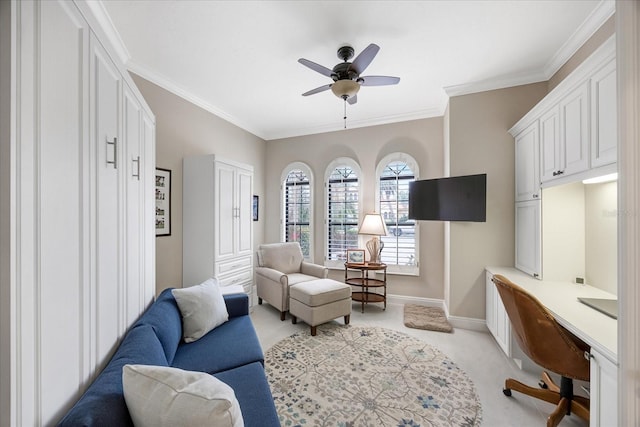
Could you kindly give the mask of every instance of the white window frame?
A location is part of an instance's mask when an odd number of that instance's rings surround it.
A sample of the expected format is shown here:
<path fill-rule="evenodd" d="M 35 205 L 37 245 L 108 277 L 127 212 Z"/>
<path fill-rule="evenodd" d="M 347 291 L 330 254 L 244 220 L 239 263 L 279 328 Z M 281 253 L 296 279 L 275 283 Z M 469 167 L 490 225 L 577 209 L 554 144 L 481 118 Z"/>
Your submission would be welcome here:
<path fill-rule="evenodd" d="M 280 180 L 281 197 L 280 228 L 280 238 L 282 242 L 286 242 L 286 196 L 285 181 L 292 170 L 301 170 L 309 178 L 309 197 L 310 201 L 309 222 L 309 254 L 307 258 L 305 255 L 305 260 L 313 262 L 314 258 L 314 193 L 313 189 L 314 185 L 314 177 L 311 168 L 306 164 L 302 162 L 294 162 L 287 165 L 283 170 Z"/>
<path fill-rule="evenodd" d="M 337 158 L 330 162 L 325 171 L 324 182 L 324 203 L 325 207 L 324 214 L 324 265 L 329 268 L 336 269 L 344 269 L 344 261 L 336 260 L 329 260 L 329 205 L 328 201 L 329 197 L 329 191 L 328 184 L 331 174 L 337 167 L 344 166 L 350 167 L 358 176 L 358 227 L 362 217 L 362 181 L 363 177 L 361 168 L 357 162 L 351 158 L 345 157 Z"/>
<path fill-rule="evenodd" d="M 408 154 L 400 152 L 396 152 L 387 155 L 379 161 L 376 168 L 375 179 L 375 204 L 377 212 L 381 212 L 380 203 L 380 178 L 384 170 L 389 163 L 396 161 L 404 162 L 409 166 L 414 173 L 414 179 L 418 181 L 420 172 L 418 164 L 414 158 Z M 411 266 L 403 265 L 391 264 L 387 266 L 388 273 L 411 275 L 419 276 L 420 272 L 420 232 L 420 227 L 416 221 L 414 234 L 415 244 L 415 254 L 416 264 Z"/>

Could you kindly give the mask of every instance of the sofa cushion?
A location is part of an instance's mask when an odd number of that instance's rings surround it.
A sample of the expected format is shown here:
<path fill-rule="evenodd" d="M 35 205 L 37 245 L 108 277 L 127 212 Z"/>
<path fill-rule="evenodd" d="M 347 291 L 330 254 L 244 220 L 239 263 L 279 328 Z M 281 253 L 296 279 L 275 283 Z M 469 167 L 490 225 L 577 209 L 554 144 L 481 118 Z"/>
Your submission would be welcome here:
<path fill-rule="evenodd" d="M 177 350 L 172 366 L 183 369 L 214 373 L 257 361 L 262 363 L 265 359 L 253 325 L 249 316 L 234 317 L 196 341 L 189 343 L 181 343 Z"/>
<path fill-rule="evenodd" d="M 112 359 L 84 394 L 60 422 L 59 426 L 133 426 L 132 421 L 127 408 L 123 394 L 122 375 L 122 369 L 124 365 L 133 363 L 163 366 L 168 365 L 162 345 L 155 333 L 154 328 L 149 325 L 137 325 L 129 331 L 116 351 Z"/>
<path fill-rule="evenodd" d="M 165 289 L 157 298 L 156 300 L 134 325 L 134 326 L 146 324 L 150 325 L 154 330 L 164 350 L 166 359 L 170 365 L 172 362 L 177 348 L 182 339 L 182 321 L 180 311 L 170 289 Z"/>
<path fill-rule="evenodd" d="M 287 242 L 283 243 L 266 244 L 260 245 L 258 258 L 260 266 L 268 267 L 286 274 L 300 272 L 303 259 L 302 252 L 298 242 Z"/>
<path fill-rule="evenodd" d="M 214 374 L 214 376 L 232 387 L 238 400 L 244 421 L 246 427 L 250 427 L 254 426 L 258 427 L 279 427 L 280 424 L 267 379 L 266 378 L 263 367 L 260 363 L 256 362 Z"/>
<path fill-rule="evenodd" d="M 144 365 L 124 365 L 122 376 L 125 399 L 135 427 L 194 426 L 244 427 L 240 406 L 232 388 L 220 380 L 206 373 L 181 370 L 176 368 Z"/>
<path fill-rule="evenodd" d="M 287 279 L 287 283 L 282 283 L 286 285 L 291 286 L 304 282 L 317 280 L 318 278 L 314 276 L 310 276 L 305 274 L 299 273 L 293 273 L 286 276 L 285 276 Z"/>
<path fill-rule="evenodd" d="M 180 289 L 173 289 L 172 294 L 176 300 L 178 306 L 182 315 L 183 338 L 185 342 L 189 343 L 197 340 L 218 326 L 226 322 L 229 318 L 225 303 L 216 279 L 211 278 L 198 285 Z"/>

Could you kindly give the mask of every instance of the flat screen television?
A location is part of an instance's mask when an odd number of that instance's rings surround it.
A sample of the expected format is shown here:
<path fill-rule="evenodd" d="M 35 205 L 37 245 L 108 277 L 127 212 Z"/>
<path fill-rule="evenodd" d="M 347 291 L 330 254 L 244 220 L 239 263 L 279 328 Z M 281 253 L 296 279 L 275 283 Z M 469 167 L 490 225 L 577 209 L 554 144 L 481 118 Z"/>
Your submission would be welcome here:
<path fill-rule="evenodd" d="M 409 218 L 417 220 L 454 221 L 486 222 L 486 174 L 472 175 L 413 181 L 409 186 Z"/>

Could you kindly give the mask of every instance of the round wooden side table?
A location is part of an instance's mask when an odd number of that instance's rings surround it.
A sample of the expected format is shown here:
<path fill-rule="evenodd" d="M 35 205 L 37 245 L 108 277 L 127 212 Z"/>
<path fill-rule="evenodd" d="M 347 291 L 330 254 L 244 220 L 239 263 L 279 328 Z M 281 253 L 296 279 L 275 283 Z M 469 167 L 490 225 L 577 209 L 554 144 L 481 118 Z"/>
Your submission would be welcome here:
<path fill-rule="evenodd" d="M 370 303 L 384 303 L 384 308 L 386 311 L 386 277 L 387 265 L 383 263 L 378 264 L 362 263 L 364 264 L 349 263 L 345 263 L 345 283 L 349 285 L 360 287 L 359 291 L 352 292 L 352 301 L 362 302 L 362 313 L 364 313 L 364 305 Z M 369 277 L 369 271 L 383 271 L 383 279 Z M 360 270 L 360 275 L 356 277 L 349 277 L 349 270 Z M 383 292 L 382 294 L 372 291 L 378 288 L 382 288 Z"/>

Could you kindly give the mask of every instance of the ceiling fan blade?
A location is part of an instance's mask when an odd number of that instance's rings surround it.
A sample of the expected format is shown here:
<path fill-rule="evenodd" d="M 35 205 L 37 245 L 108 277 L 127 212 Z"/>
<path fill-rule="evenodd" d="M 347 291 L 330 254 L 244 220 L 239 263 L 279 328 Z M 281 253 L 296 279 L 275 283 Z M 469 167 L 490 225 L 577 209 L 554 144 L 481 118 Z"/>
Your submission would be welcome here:
<path fill-rule="evenodd" d="M 327 84 L 311 90 L 302 94 L 302 96 L 307 96 L 321 92 L 325 91 L 331 88 L 332 84 Z"/>
<path fill-rule="evenodd" d="M 328 77 L 331 77 L 333 73 L 334 74 L 333 70 L 311 61 L 303 58 L 299 58 L 298 62 L 315 71 L 319 73 Z"/>
<path fill-rule="evenodd" d="M 357 80 L 360 81 L 361 86 L 377 86 L 390 85 L 394 85 L 399 83 L 400 79 L 399 77 L 385 76 L 364 76 L 366 77 L 361 77 Z"/>
<path fill-rule="evenodd" d="M 347 99 L 347 102 L 351 105 L 357 103 L 357 95 L 353 95 L 353 96 Z"/>
<path fill-rule="evenodd" d="M 375 57 L 380 49 L 377 45 L 372 43 L 366 48 L 355 58 L 350 67 L 351 70 L 355 71 L 358 75 L 362 73 L 369 65 Z"/>

